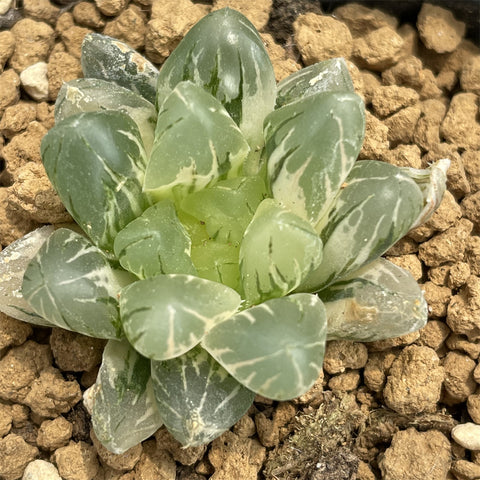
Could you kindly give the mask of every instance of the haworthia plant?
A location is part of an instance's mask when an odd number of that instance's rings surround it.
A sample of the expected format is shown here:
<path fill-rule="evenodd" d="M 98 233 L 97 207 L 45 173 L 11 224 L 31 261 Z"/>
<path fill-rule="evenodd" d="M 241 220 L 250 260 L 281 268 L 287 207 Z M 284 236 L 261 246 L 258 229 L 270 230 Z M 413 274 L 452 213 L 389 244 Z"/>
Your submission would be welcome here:
<path fill-rule="evenodd" d="M 273 69 L 260 37 L 248 19 L 229 8 L 206 15 L 185 37 L 159 71 L 124 43 L 99 34 L 87 34 L 82 49 L 83 78 L 63 85 L 56 104 L 56 124 L 42 141 L 42 159 L 51 182 L 83 233 L 65 228 L 42 227 L 0 252 L 0 277 L 10 284 L 0 283 L 0 310 L 22 320 L 41 325 L 59 327 L 108 340 L 96 382 L 84 395 L 97 437 L 109 449 L 119 454 L 152 434 L 162 424 L 185 446 L 207 443 L 232 426 L 248 409 L 256 393 L 278 400 L 291 399 L 309 390 L 321 371 L 326 339 L 377 340 L 412 332 L 426 323 L 427 310 L 421 289 L 409 273 L 379 257 L 412 228 L 424 222 L 438 205 L 444 192 L 448 159 L 421 171 L 369 160 L 357 161 L 365 129 L 365 107 L 355 92 L 344 59 L 332 59 L 296 72 L 276 86 Z"/>

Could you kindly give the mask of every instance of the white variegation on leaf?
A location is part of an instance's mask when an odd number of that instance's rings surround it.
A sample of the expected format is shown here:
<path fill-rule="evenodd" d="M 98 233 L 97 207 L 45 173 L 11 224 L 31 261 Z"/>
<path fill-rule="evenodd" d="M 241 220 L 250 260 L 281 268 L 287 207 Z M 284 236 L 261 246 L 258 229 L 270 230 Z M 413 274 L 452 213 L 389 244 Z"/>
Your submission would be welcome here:
<path fill-rule="evenodd" d="M 230 374 L 249 389 L 266 397 L 278 400 L 292 399 L 306 392 L 317 379 L 322 367 L 327 329 L 326 315 L 323 303 L 316 295 L 302 293 L 270 300 L 241 312 L 210 330 L 203 340 L 202 345 Z"/>
<path fill-rule="evenodd" d="M 341 186 L 354 164 L 362 145 L 364 133 L 365 118 L 363 101 L 355 93 L 318 93 L 289 104 L 274 111 L 265 120 L 265 134 L 266 142 L 265 155 L 267 159 L 268 179 L 273 197 L 293 212 L 315 226 L 328 210 Z"/>
<path fill-rule="evenodd" d="M 142 192 L 142 188 L 146 158 L 139 131 L 134 121 L 126 113 L 111 111 L 102 111 L 76 114 L 65 119 L 50 130 L 42 141 L 41 147 L 42 159 L 48 176 L 68 211 L 94 243 L 108 253 L 113 252 L 113 242 L 117 233 L 149 206 L 149 198 Z"/>
<path fill-rule="evenodd" d="M 263 145 L 262 127 L 265 116 L 273 110 L 275 101 L 276 89 L 275 77 L 272 65 L 262 40 L 255 28 L 246 17 L 231 9 L 225 8 L 213 12 L 202 19 L 190 30 L 162 66 L 158 79 L 157 104 L 159 108 L 170 93 L 181 81 L 190 80 L 215 97 L 221 102 L 239 127 L 254 152 L 259 151 Z"/>
<path fill-rule="evenodd" d="M 308 222 L 280 206 L 273 199 L 265 199 L 258 208 L 252 221 L 247 228 L 240 248 L 239 261 L 244 296 L 248 304 L 256 304 L 271 298 L 285 296 L 299 286 L 309 273 L 318 267 L 322 258 L 322 243 L 318 234 Z"/>
<path fill-rule="evenodd" d="M 241 301 L 240 295 L 225 285 L 189 275 L 171 275 L 160 275 L 133 283 L 122 290 L 120 297 L 120 313 L 125 334 L 136 350 L 146 357 L 157 360 L 165 360 L 179 356 L 194 347 L 213 326 L 224 321 L 237 311 Z"/>
<path fill-rule="evenodd" d="M 255 394 L 239 383 L 204 350 L 198 346 L 182 356 L 174 359 L 161 362 L 153 361 L 151 363 L 153 385 L 158 408 L 164 423 L 171 434 L 185 447 L 203 445 L 213 440 L 229 428 L 243 416 L 252 404 Z"/>
<path fill-rule="evenodd" d="M 128 89 L 102 79 L 88 78 L 79 78 L 63 84 L 58 94 L 55 106 L 55 122 L 58 123 L 70 116 L 78 113 L 108 110 L 121 111 L 130 116 L 136 122 L 148 157 L 153 143 L 157 112 L 154 105 L 138 94 Z"/>
<path fill-rule="evenodd" d="M 151 436 L 163 423 L 157 407 L 152 386 L 150 366 L 150 361 L 137 353 L 127 341 L 110 340 L 105 347 L 101 366 L 95 384 L 84 393 L 84 402 L 91 415 L 93 428 L 97 437 L 106 448 L 116 454 L 120 454 Z"/>
<path fill-rule="evenodd" d="M 142 96 L 151 103 L 155 103 L 158 71 L 154 65 L 124 42 L 98 33 L 90 33 L 85 36 L 82 44 L 81 59 L 82 70 L 85 77 L 102 79 L 124 87 Z"/>
<path fill-rule="evenodd" d="M 324 245 L 323 259 L 319 267 L 311 273 L 300 287 L 300 291 L 317 291 L 346 276 L 377 258 L 407 233 L 422 210 L 424 203 L 422 193 L 414 181 L 397 167 L 380 161 L 365 160 L 357 162 L 351 171 L 330 212 L 320 235 Z"/>
<path fill-rule="evenodd" d="M 341 339 L 359 341 L 373 341 L 396 337 L 418 330 L 425 325 L 428 315 L 428 308 L 421 289 L 410 273 L 383 258 L 379 258 L 341 281 L 336 283 L 319 293 L 325 305 L 328 322 L 328 340 Z"/>
<path fill-rule="evenodd" d="M 118 312 L 117 296 L 123 286 L 122 282 L 132 279 L 119 277 L 111 267 L 104 254 L 87 239 L 78 233 L 62 228 L 51 234 L 28 265 L 23 278 L 22 295 L 36 313 L 46 320 L 52 325 L 93 337 L 110 339 L 122 337 L 122 332 Z"/>
<path fill-rule="evenodd" d="M 144 190 L 153 195 L 157 200 L 169 197 L 174 199 L 174 193 L 181 196 L 199 190 L 215 183 L 219 180 L 238 175 L 240 169 L 249 151 L 249 147 L 241 132 L 220 102 L 200 87 L 191 82 L 180 82 L 162 105 L 158 115 L 154 144 L 145 175 Z"/>
<path fill-rule="evenodd" d="M 335 58 L 319 62 L 297 71 L 293 73 L 281 81 L 277 87 L 276 108 L 315 94 L 323 92 L 354 92 L 353 82 L 350 76 L 348 68 L 343 58 Z"/>
<path fill-rule="evenodd" d="M 178 273 L 195 274 L 195 269 L 190 257 L 191 243 L 186 230 L 176 215 L 174 203 L 169 200 L 164 200 L 147 209 L 142 215 L 131 222 L 122 230 L 117 235 L 114 242 L 114 252 L 122 267 L 136 275 L 141 279 L 161 274 Z"/>
<path fill-rule="evenodd" d="M 54 231 L 54 226 L 45 226 L 31 232 L 23 237 L 15 241 L 0 252 L 0 311 L 14 318 L 27 322 L 39 325 L 48 326 L 52 326 L 52 323 L 38 315 L 24 298 L 21 291 L 24 273 L 31 260 L 37 253 L 46 240 L 51 236 Z"/>

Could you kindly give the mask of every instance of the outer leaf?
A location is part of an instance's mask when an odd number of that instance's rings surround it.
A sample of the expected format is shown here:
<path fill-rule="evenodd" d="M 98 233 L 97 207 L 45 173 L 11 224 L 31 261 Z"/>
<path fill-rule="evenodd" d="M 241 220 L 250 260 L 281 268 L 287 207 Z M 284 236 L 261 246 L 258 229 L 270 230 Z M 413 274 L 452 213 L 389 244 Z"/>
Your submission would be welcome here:
<path fill-rule="evenodd" d="M 255 304 L 270 298 L 284 296 L 299 286 L 309 273 L 319 266 L 322 258 L 322 243 L 318 234 L 309 223 L 291 212 L 280 207 L 271 199 L 266 199 L 259 206 L 252 221 L 246 231 L 240 249 L 240 269 L 245 297 L 249 304 Z"/>
<path fill-rule="evenodd" d="M 306 97 L 323 92 L 349 92 L 354 93 L 354 89 L 347 65 L 343 58 L 330 59 L 314 64 L 295 72 L 284 79 L 278 84 L 277 89 L 276 108 L 280 107 Z"/>
<path fill-rule="evenodd" d="M 322 366 L 326 334 L 326 316 L 324 306 L 317 296 L 308 294 L 297 294 L 271 300 L 237 314 L 229 320 L 214 327 L 202 341 L 202 345 L 231 375 L 248 388 L 266 397 L 278 400 L 287 400 L 305 393 L 317 379 Z"/>
<path fill-rule="evenodd" d="M 324 244 L 324 253 L 323 260 L 318 269 L 311 273 L 300 287 L 302 291 L 317 291 L 346 276 L 377 258 L 407 233 L 413 223 L 418 217 L 423 208 L 423 196 L 415 182 L 397 167 L 383 162 L 373 161 L 359 161 L 355 165 L 326 220 L 326 225 L 320 235 Z"/>
<path fill-rule="evenodd" d="M 152 361 L 152 377 L 158 408 L 165 424 L 172 435 L 186 447 L 201 445 L 210 442 L 230 427 L 243 416 L 253 402 L 254 394 L 234 379 L 199 346 L 184 355 L 175 359 L 162 362 Z"/>
<path fill-rule="evenodd" d="M 211 13 L 199 21 L 187 34 L 163 65 L 159 75 L 157 105 L 160 106 L 171 91 L 183 80 L 190 80 L 212 94 L 222 103 L 241 130 L 254 152 L 263 146 L 262 127 L 265 116 L 273 110 L 275 100 L 276 84 L 272 65 L 262 41 L 254 27 L 243 15 L 226 7 Z"/>
<path fill-rule="evenodd" d="M 120 294 L 120 310 L 125 334 L 136 350 L 145 356 L 155 360 L 164 360 L 180 356 L 195 346 L 210 328 L 228 318 L 238 309 L 241 299 L 235 291 L 221 284 L 188 275 L 160 275 L 155 277 L 139 281 L 126 287 Z"/>
<path fill-rule="evenodd" d="M 245 230 L 252 218 L 259 204 L 266 194 L 264 182 L 260 177 L 238 177 L 222 181 L 211 187 L 189 195 L 181 202 L 181 207 L 184 211 L 202 221 L 205 225 L 209 237 L 223 243 L 231 242 L 238 245 L 241 241 Z"/>
<path fill-rule="evenodd" d="M 342 339 L 360 341 L 373 341 L 400 336 L 418 330 L 425 325 L 428 315 L 428 309 L 421 290 L 414 278 L 406 271 L 387 261 L 383 258 L 379 258 L 343 280 L 332 285 L 320 293 L 320 297 L 324 300 L 328 321 L 328 339 Z"/>
<path fill-rule="evenodd" d="M 157 199 L 171 196 L 174 186 L 179 193 L 186 194 L 206 187 L 221 179 L 237 175 L 240 168 L 249 151 L 249 147 L 242 134 L 219 101 L 192 82 L 181 82 L 164 102 L 159 112 L 153 149 L 145 177 L 145 190 L 154 194 Z"/>
<path fill-rule="evenodd" d="M 121 111 L 130 116 L 136 123 L 146 150 L 149 154 L 152 147 L 157 113 L 154 105 L 141 96 L 114 83 L 105 80 L 92 78 L 79 78 L 63 84 L 59 92 L 55 105 L 55 122 L 58 123 L 62 120 L 77 113 L 107 110 Z"/>
<path fill-rule="evenodd" d="M 158 203 L 149 208 L 139 217 L 131 222 L 116 236 L 114 244 L 114 252 L 122 267 L 141 278 L 151 277 L 159 274 L 178 273 L 195 274 L 195 269 L 190 257 L 190 251 L 191 243 L 188 234 L 176 215 L 174 204 L 169 199 Z"/>
<path fill-rule="evenodd" d="M 122 334 L 118 313 L 117 296 L 122 286 L 102 252 L 81 235 L 66 229 L 59 229 L 50 236 L 27 267 L 23 280 L 22 293 L 25 299 L 39 315 L 54 325 L 62 328 L 98 338 L 119 338 Z"/>
<path fill-rule="evenodd" d="M 84 395 L 84 401 L 91 414 L 93 427 L 96 435 L 103 445 L 111 451 L 118 454 L 122 453 L 149 437 L 163 424 L 156 404 L 150 377 L 150 361 L 141 356 L 131 347 L 127 341 L 117 341 L 111 340 L 107 344 L 103 354 L 103 359 L 96 382 Z"/>
<path fill-rule="evenodd" d="M 307 97 L 278 109 L 270 114 L 265 120 L 266 156 L 268 160 L 268 177 L 273 197 L 299 216 L 316 225 L 329 208 L 336 194 L 345 180 L 354 163 L 362 145 L 364 132 L 364 107 L 361 98 L 352 93 L 319 93 Z"/>
<path fill-rule="evenodd" d="M 88 78 L 97 78 L 114 82 L 119 85 L 127 88 L 142 96 L 152 103 L 155 101 L 158 72 L 154 65 L 126 44 L 120 41 L 99 33 L 90 33 L 85 38 L 82 45 L 81 62 L 84 76 Z"/>
<path fill-rule="evenodd" d="M 31 232 L 8 246 L 0 252 L 0 311 L 10 316 L 29 323 L 46 326 L 53 326 L 49 321 L 39 316 L 32 308 L 24 298 L 21 292 L 21 287 L 25 270 L 32 259 L 44 243 L 54 231 L 54 226 L 45 226 Z"/>
<path fill-rule="evenodd" d="M 139 131 L 134 121 L 124 113 L 109 111 L 81 113 L 69 117 L 51 129 L 43 139 L 41 148 L 43 161 L 48 175 L 68 211 L 87 234 L 99 247 L 109 252 L 113 252 L 113 240 L 117 233 L 147 208 L 149 199 L 142 192 L 143 174 L 146 161 Z"/>

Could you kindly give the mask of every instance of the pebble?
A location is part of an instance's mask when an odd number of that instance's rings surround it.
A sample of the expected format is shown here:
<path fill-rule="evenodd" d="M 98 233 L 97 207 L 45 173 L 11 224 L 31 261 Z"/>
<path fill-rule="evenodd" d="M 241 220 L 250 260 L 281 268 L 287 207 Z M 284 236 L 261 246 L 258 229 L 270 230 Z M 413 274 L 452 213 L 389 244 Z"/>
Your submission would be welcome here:
<path fill-rule="evenodd" d="M 452 438 L 460 445 L 467 449 L 472 450 L 480 450 L 480 425 L 469 422 L 464 424 L 460 424 L 456 426 L 452 429 L 451 434 Z"/>
<path fill-rule="evenodd" d="M 24 90 L 32 98 L 40 102 L 43 101 L 47 101 L 49 97 L 49 84 L 47 76 L 48 67 L 46 62 L 38 62 L 28 67 L 20 73 L 20 80 Z"/>
<path fill-rule="evenodd" d="M 0 0 L 0 15 L 2 15 L 6 14 L 11 7 L 13 0 Z"/>
<path fill-rule="evenodd" d="M 23 475 L 22 480 L 62 480 L 59 474 L 57 468 L 53 464 L 43 460 L 35 460 L 27 465 Z"/>

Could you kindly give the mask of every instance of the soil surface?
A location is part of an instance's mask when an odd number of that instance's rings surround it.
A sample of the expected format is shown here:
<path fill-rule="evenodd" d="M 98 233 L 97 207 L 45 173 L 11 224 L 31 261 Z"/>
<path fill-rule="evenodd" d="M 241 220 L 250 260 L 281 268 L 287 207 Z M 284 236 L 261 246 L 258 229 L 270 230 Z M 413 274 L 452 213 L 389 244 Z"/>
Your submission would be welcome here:
<path fill-rule="evenodd" d="M 114 455 L 100 446 L 90 429 L 90 419 L 81 402 L 82 391 L 94 383 L 104 342 L 64 331 L 32 327 L 0 313 L 0 478 L 4 480 L 28 479 L 101 480 L 296 480 L 471 480 L 480 478 L 480 126 L 479 120 L 480 46 L 465 37 L 465 24 L 439 5 L 424 4 L 414 23 L 401 23 L 388 13 L 354 4 L 343 5 L 328 15 L 322 14 L 320 3 L 312 0 L 178 0 L 102 0 L 74 2 L 67 0 L 23 0 L 23 7 L 15 9 L 13 0 L 0 0 L 0 249 L 43 223 L 59 223 L 71 220 L 53 190 L 41 165 L 39 148 L 42 137 L 53 124 L 53 103 L 62 83 L 81 76 L 80 45 L 87 32 L 98 31 L 123 40 L 160 66 L 192 25 L 210 11 L 227 5 L 242 11 L 258 28 L 273 61 L 278 81 L 303 66 L 340 55 L 347 58 L 356 89 L 367 105 L 367 134 L 360 158 L 419 168 L 446 156 L 452 163 L 448 176 L 448 190 L 438 211 L 425 225 L 416 228 L 387 253 L 388 259 L 411 272 L 424 289 L 431 317 L 423 330 L 400 338 L 366 344 L 338 341 L 328 343 L 322 376 L 308 394 L 289 402 L 274 402 L 258 397 L 249 412 L 229 431 L 205 447 L 182 449 L 165 430 L 121 455 Z"/>

